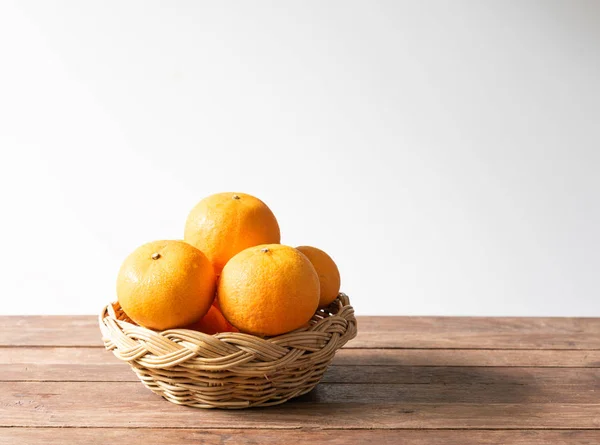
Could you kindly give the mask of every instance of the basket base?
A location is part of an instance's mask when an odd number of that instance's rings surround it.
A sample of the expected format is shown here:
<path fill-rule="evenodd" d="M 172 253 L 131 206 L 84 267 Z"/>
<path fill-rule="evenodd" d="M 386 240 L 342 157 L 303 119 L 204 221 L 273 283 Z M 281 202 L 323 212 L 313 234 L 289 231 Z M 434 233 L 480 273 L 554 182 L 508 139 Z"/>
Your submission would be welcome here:
<path fill-rule="evenodd" d="M 277 405 L 312 391 L 320 381 L 329 364 L 329 361 L 317 367 L 304 369 L 289 373 L 283 370 L 271 378 L 266 375 L 262 377 L 247 378 L 242 382 L 236 383 L 237 379 L 232 379 L 225 373 L 215 372 L 213 377 L 205 377 L 200 380 L 188 377 L 178 378 L 157 379 L 156 375 L 150 375 L 140 369 L 135 370 L 144 386 L 171 403 L 199 408 L 239 409 L 252 407 Z"/>

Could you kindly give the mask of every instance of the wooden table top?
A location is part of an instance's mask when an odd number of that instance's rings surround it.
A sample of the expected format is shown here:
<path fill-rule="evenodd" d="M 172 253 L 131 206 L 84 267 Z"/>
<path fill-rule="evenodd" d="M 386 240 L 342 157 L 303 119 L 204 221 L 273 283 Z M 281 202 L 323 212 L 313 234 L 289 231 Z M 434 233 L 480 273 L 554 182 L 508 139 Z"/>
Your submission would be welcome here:
<path fill-rule="evenodd" d="M 130 368 L 104 349 L 95 316 L 0 316 L 0 444 L 35 444 L 62 443 L 77 444 L 142 443 L 165 444 L 199 443 L 316 444 L 383 443 L 422 444 L 600 444 L 600 318 L 479 318 L 457 317 L 358 317 L 359 335 L 337 354 L 333 364 L 315 391 L 276 407 L 234 411 L 197 409 L 173 405 L 144 388 Z"/>

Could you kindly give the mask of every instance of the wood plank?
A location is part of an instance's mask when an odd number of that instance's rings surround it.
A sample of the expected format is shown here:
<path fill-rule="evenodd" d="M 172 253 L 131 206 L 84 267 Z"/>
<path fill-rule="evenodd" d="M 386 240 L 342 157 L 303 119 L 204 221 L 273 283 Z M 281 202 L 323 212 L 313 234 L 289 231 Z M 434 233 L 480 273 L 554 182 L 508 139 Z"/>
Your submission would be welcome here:
<path fill-rule="evenodd" d="M 389 365 L 374 366 L 362 364 L 358 365 L 346 364 L 347 360 L 336 360 L 324 376 L 323 382 L 355 384 L 359 383 L 426 384 L 453 384 L 468 383 L 472 384 L 557 385 L 597 385 L 600 380 L 600 368 L 547 368 L 525 367 L 465 367 Z M 131 370 L 129 365 L 118 360 L 109 352 L 96 348 L 3 348 L 0 358 L 0 381 L 56 381 L 137 382 L 138 378 Z M 399 352 L 388 350 L 369 350 L 369 352 Z M 566 351 L 555 351 L 560 354 Z M 360 355 L 361 361 L 365 357 Z"/>
<path fill-rule="evenodd" d="M 600 318 L 569 318 L 483 317 L 382 317 L 364 316 L 358 318 L 359 335 L 346 346 L 352 348 L 486 349 L 539 349 L 600 350 Z M 0 316 L 0 346 L 102 346 L 96 316 Z"/>
<path fill-rule="evenodd" d="M 77 316 L 0 316 L 0 346 L 90 346 L 103 347 L 97 316 L 87 315 L 79 315 Z"/>
<path fill-rule="evenodd" d="M 50 443 L 67 443 L 73 445 L 104 445 L 108 443 L 159 443 L 163 445 L 179 445 L 183 443 L 201 443 L 207 445 L 221 445 L 225 443 L 252 443 L 266 445 L 274 445 L 284 443 L 303 445 L 323 444 L 328 445 L 401 443 L 405 445 L 484 445 L 501 444 L 524 445 L 590 445 L 600 443 L 600 430 L 569 430 L 563 431 L 523 430 L 501 431 L 431 430 L 321 430 L 316 429 L 286 430 L 193 429 L 125 428 L 0 428 L 0 445 L 11 445 L 25 443 L 29 445 L 46 445 Z"/>
<path fill-rule="evenodd" d="M 521 387 L 531 386 L 538 387 L 546 385 L 564 385 L 570 388 L 596 389 L 600 390 L 600 368 L 528 368 L 508 367 L 504 368 L 484 367 L 459 367 L 373 366 L 332 365 L 327 371 L 322 382 L 327 383 L 362 384 L 370 384 L 455 385 L 517 385 Z"/>
<path fill-rule="evenodd" d="M 174 405 L 161 399 L 138 383 L 113 383 L 63 382 L 57 383 L 9 382 L 0 384 L 0 426 L 37 427 L 154 427 L 162 424 L 174 428 L 187 428 L 191 425 L 200 425 L 204 428 L 227 428 L 234 424 L 238 428 L 304 428 L 338 429 L 345 426 L 357 429 L 423 428 L 522 429 L 600 429 L 600 403 L 591 391 L 569 391 L 567 386 L 538 387 L 533 390 L 517 386 L 471 385 L 456 387 L 445 385 L 334 385 L 321 384 L 314 392 L 278 407 L 240 411 L 202 410 Z"/>
<path fill-rule="evenodd" d="M 358 336 L 346 346 L 350 348 L 431 348 L 452 349 L 456 348 L 473 349 L 600 349 L 600 318 L 531 317 L 381 317 L 365 316 L 358 319 Z"/>
<path fill-rule="evenodd" d="M 110 352 L 103 348 L 45 347 L 19 347 L 15 348 L 5 347 L 0 350 L 0 381 L 22 380 L 89 381 L 133 381 L 137 378 L 128 364 L 120 361 Z"/>
<path fill-rule="evenodd" d="M 322 383 L 314 391 L 302 397 L 299 401 L 325 404 L 332 403 L 381 404 L 396 403 L 419 404 L 530 404 L 557 403 L 590 404 L 599 403 L 597 389 L 593 389 L 588 386 L 571 386 L 561 385 L 541 387 L 527 387 L 511 384 L 488 385 L 484 384 L 424 384 L 420 385 L 408 384 L 330 384 Z"/>
<path fill-rule="evenodd" d="M 343 348 L 336 353 L 334 363 L 340 365 L 390 365 L 423 366 L 473 366 L 484 367 L 488 366 L 525 367 L 600 367 L 600 350 L 485 350 L 463 349 L 355 349 Z"/>
<path fill-rule="evenodd" d="M 341 366 L 421 366 L 466 367 L 470 366 L 483 367 L 580 367 L 600 368 L 600 351 L 560 351 L 484 350 L 383 350 L 341 349 L 336 355 L 333 364 Z M 47 380 L 112 381 L 132 381 L 136 379 L 127 364 L 120 362 L 111 353 L 100 348 L 29 347 L 5 348 L 0 353 L 0 380 Z"/>
<path fill-rule="evenodd" d="M 585 368 L 553 367 L 548 368 L 528 367 L 498 367 L 500 369 L 485 369 L 497 367 L 482 366 L 410 366 L 396 356 L 407 351 L 389 350 L 347 350 L 340 353 L 324 377 L 324 382 L 335 383 L 456 383 L 464 382 L 492 384 L 509 382 L 547 384 L 559 384 L 594 383 L 600 381 L 600 367 Z M 97 348 L 22 348 L 3 348 L 0 357 L 0 381 L 138 381 L 128 365 L 115 358 L 110 352 Z M 572 351 L 543 351 L 555 355 L 567 355 Z M 575 351 L 579 354 L 600 354 L 600 351 Z M 462 353 L 473 354 L 473 350 L 453 351 L 455 355 Z M 493 351 L 500 355 L 518 351 Z M 373 366 L 373 362 L 378 360 L 382 363 L 392 363 Z M 492 351 L 485 351 L 484 357 L 492 355 Z"/>

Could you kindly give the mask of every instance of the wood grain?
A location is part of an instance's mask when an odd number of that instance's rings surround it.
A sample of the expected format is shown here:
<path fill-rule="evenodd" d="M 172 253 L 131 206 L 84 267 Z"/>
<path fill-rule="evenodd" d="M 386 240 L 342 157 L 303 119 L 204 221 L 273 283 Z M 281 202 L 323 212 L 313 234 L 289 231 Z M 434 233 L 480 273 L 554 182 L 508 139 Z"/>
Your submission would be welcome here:
<path fill-rule="evenodd" d="M 436 348 L 449 349 L 453 348 L 478 349 L 600 349 L 600 318 L 546 318 L 516 317 L 361 317 L 358 322 L 359 334 L 356 339 L 350 342 L 347 347 L 352 348 Z"/>
<path fill-rule="evenodd" d="M 0 316 L 0 346 L 91 346 L 102 347 L 101 335 L 99 329 L 98 318 L 90 315 L 81 315 L 79 316 Z"/>
<path fill-rule="evenodd" d="M 348 348 L 487 349 L 539 349 L 600 350 L 600 318 L 529 318 L 509 317 L 501 318 L 479 317 L 380 317 L 358 316 L 359 332 L 357 338 L 348 343 Z M 0 346 L 101 346 L 97 317 L 92 316 L 0 316 Z"/>
<path fill-rule="evenodd" d="M 279 407 L 240 411 L 202 410 L 174 405 L 161 399 L 138 383 L 44 382 L 0 382 L 0 426 L 121 427 L 154 427 L 158 425 L 173 427 L 187 427 L 200 424 L 204 428 L 223 428 L 235 422 L 236 428 L 295 428 L 299 427 L 322 428 L 376 428 L 380 429 L 401 428 L 570 428 L 600 428 L 600 404 L 597 397 L 591 390 L 577 389 L 575 393 L 566 386 L 537 387 L 535 391 L 515 385 L 373 385 L 321 384 L 311 393 Z"/>
<path fill-rule="evenodd" d="M 579 368 L 499 367 L 453 366 L 372 365 L 369 355 L 360 354 L 361 350 L 348 350 L 351 354 L 341 358 L 337 358 L 325 375 L 323 381 L 327 383 L 420 384 L 492 384 L 499 385 L 508 384 L 525 385 L 530 384 L 543 385 L 596 385 L 600 380 L 600 367 Z M 126 363 L 119 361 L 110 353 L 102 349 L 94 348 L 3 348 L 0 357 L 0 381 L 42 381 L 137 382 L 138 378 Z M 387 350 L 370 350 L 377 358 L 377 353 L 392 352 L 400 352 Z M 555 354 L 564 354 L 564 351 L 551 351 Z M 398 361 L 388 360 L 388 363 L 398 363 Z M 508 351 L 497 351 L 501 354 Z"/>
<path fill-rule="evenodd" d="M 215 445 L 248 443 L 266 445 L 292 444 L 299 445 L 393 444 L 414 445 L 496 445 L 500 444 L 523 445 L 597 445 L 600 441 L 600 431 L 572 430 L 558 431 L 528 430 L 496 431 L 438 430 L 320 430 L 316 429 L 282 430 L 256 429 L 252 430 L 228 429 L 193 429 L 139 428 L 135 429 L 117 428 L 0 428 L 0 445 L 26 444 L 31 445 L 48 445 L 48 443 L 67 443 L 71 445 L 104 445 L 114 443 L 146 443 L 166 445 L 180 445 L 184 443 L 201 443 L 205 445 Z"/>
<path fill-rule="evenodd" d="M 577 367 L 600 368 L 600 351 L 581 351 L 549 350 L 545 351 L 525 350 L 448 350 L 342 349 L 337 353 L 333 362 L 334 366 L 367 366 L 476 367 Z M 111 353 L 99 348 L 31 347 L 4 347 L 0 352 L 0 380 L 68 380 L 91 381 L 122 381 L 133 380 L 136 378 L 127 365 L 116 359 Z"/>
<path fill-rule="evenodd" d="M 201 410 L 170 404 L 144 388 L 130 368 L 102 348 L 96 316 L 45 317 L 0 317 L 0 444 L 84 443 L 89 444 L 117 442 L 174 444 L 196 442 L 211 444 L 250 442 L 268 445 L 281 442 L 303 444 L 401 443 L 411 445 L 532 444 L 600 444 L 600 319 L 548 318 L 392 317 L 359 317 L 359 336 L 338 354 L 316 390 L 278 407 L 239 411 Z"/>
<path fill-rule="evenodd" d="M 350 349 L 344 348 L 336 353 L 334 363 L 338 364 L 379 366 L 377 365 L 420 366 L 438 366 L 519 367 L 600 367 L 600 350 L 498 350 L 488 349 L 484 350 L 468 349 Z"/>

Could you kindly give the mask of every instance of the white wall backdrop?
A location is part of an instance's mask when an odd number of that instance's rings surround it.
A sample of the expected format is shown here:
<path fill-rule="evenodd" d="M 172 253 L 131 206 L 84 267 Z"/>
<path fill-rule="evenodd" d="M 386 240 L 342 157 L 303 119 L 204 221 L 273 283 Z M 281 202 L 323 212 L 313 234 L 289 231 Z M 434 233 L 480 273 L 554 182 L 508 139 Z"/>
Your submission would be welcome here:
<path fill-rule="evenodd" d="M 1 314 L 98 313 L 102 305 L 115 298 L 114 283 L 122 259 L 139 244 L 156 239 L 181 238 L 187 213 L 202 196 L 221 191 L 245 191 L 264 199 L 279 218 L 284 244 L 311 244 L 327 250 L 339 263 L 344 288 L 360 314 L 519 315 L 600 315 L 600 2 L 592 1 L 259 1 L 247 2 L 147 1 L 9 1 L 0 2 L 0 72 Z"/>

